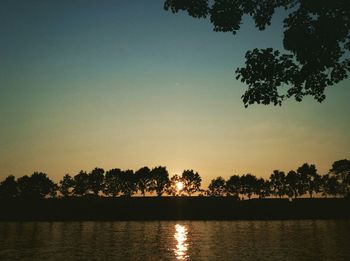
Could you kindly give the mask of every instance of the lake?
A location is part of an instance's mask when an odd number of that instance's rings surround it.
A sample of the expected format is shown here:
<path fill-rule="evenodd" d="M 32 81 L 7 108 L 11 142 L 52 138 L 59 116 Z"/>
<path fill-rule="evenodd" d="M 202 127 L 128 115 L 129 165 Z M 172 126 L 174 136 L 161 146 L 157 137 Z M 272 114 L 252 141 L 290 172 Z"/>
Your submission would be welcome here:
<path fill-rule="evenodd" d="M 350 260 L 350 220 L 303 220 L 301 221 L 181 221 L 137 222 L 10 222 L 0 223 L 0 260 L 146 260 L 307 260 Z"/>

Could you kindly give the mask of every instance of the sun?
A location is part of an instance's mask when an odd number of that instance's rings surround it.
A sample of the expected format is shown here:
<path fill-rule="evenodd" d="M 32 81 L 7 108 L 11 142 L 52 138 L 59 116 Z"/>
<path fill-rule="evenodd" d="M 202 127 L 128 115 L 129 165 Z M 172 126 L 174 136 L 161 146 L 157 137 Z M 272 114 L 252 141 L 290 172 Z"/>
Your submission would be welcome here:
<path fill-rule="evenodd" d="M 183 182 L 180 181 L 176 183 L 176 187 L 177 191 L 179 191 L 183 190 L 184 187 Z"/>

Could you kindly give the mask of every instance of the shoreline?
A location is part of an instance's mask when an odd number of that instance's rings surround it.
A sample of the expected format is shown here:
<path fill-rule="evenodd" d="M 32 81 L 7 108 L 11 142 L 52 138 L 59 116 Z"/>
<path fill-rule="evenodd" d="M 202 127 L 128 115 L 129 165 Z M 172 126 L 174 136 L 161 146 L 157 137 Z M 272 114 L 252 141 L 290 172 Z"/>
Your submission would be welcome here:
<path fill-rule="evenodd" d="M 329 219 L 350 219 L 350 199 L 329 198 L 297 199 L 290 202 L 288 199 L 259 199 L 243 200 L 239 201 L 229 197 L 164 197 L 160 198 L 154 197 L 108 198 L 88 198 L 70 198 L 33 200 L 23 199 L 1 200 L 0 205 L 1 209 L 0 222 L 20 221 L 140 221 L 185 220 L 223 220 L 276 220 Z"/>

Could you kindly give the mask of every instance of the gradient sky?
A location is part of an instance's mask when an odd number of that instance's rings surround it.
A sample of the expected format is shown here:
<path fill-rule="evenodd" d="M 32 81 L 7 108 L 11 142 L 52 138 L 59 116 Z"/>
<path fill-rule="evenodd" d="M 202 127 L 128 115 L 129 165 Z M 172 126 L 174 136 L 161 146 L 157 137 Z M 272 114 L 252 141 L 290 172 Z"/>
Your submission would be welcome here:
<path fill-rule="evenodd" d="M 250 19 L 245 19 L 240 32 L 235 36 L 230 33 L 215 33 L 208 21 L 194 19 L 184 14 L 174 15 L 163 10 L 163 0 L 117 0 L 1 0 L 0 12 L 0 179 L 12 174 L 18 177 L 39 170 L 48 173 L 56 182 L 66 173 L 75 174 L 81 169 L 88 171 L 97 166 L 107 169 L 116 167 L 134 170 L 146 165 L 150 167 L 166 165 L 171 175 L 190 168 L 201 173 L 205 185 L 213 178 L 220 175 L 226 178 L 234 174 L 252 173 L 259 177 L 268 177 L 274 169 L 288 170 L 295 169 L 305 162 L 316 164 L 320 174 L 324 174 L 336 159 L 350 158 L 350 141 L 349 128 L 350 96 L 349 79 L 326 91 L 327 98 L 321 105 L 309 97 L 301 103 L 290 100 L 281 107 L 257 105 L 245 109 L 240 98 L 246 87 L 235 79 L 234 70 L 243 65 L 245 51 L 257 47 L 281 47 L 282 39 L 281 11 L 274 16 L 273 25 L 263 32 L 258 32 Z"/>

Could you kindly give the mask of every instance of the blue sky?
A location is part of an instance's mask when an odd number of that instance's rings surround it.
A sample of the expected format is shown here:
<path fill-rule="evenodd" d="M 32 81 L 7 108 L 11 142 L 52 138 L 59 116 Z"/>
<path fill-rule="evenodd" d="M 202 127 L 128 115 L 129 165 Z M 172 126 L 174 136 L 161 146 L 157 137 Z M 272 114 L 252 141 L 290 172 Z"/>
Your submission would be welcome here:
<path fill-rule="evenodd" d="M 227 177 L 233 174 L 244 174 L 250 172 L 258 176 L 268 177 L 273 169 L 291 170 L 305 162 L 316 163 L 322 175 L 334 160 L 350 157 L 349 117 L 350 103 L 349 79 L 327 90 L 327 99 L 320 104 L 308 97 L 301 103 L 290 100 L 281 107 L 256 105 L 245 109 L 240 98 L 246 87 L 235 79 L 234 70 L 244 64 L 244 54 L 248 49 L 271 47 L 280 48 L 282 43 L 282 24 L 283 10 L 274 15 L 272 26 L 262 32 L 256 31 L 250 18 L 245 18 L 241 29 L 237 35 L 213 32 L 209 21 L 190 18 L 184 14 L 175 15 L 163 10 L 163 0 L 146 1 L 78 0 L 72 1 L 4 0 L 0 10 L 0 114 L 0 179 L 10 174 L 19 176 L 31 173 L 36 170 L 46 171 L 55 181 L 68 172 L 73 175 L 81 169 L 89 170 L 97 166 L 107 169 L 114 167 L 136 169 L 145 166 L 167 165 L 171 174 L 179 173 L 184 169 L 192 168 L 198 171 L 206 182 L 219 175 Z"/>

